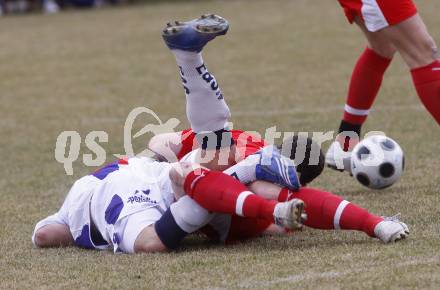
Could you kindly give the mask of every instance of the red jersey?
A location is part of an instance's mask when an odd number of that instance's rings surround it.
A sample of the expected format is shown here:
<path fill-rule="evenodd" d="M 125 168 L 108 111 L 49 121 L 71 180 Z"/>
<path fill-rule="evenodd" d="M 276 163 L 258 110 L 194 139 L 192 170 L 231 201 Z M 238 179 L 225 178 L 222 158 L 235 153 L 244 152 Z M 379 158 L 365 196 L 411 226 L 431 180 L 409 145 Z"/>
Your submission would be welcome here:
<path fill-rule="evenodd" d="M 230 243 L 256 237 L 260 235 L 270 226 L 271 222 L 265 220 L 246 218 L 238 216 L 231 216 L 229 231 L 225 242 Z M 235 142 L 238 153 L 243 159 L 268 145 L 262 138 L 240 130 L 231 130 L 232 138 Z M 194 149 L 199 148 L 196 138 L 195 139 L 196 134 L 191 129 L 187 129 L 182 132 L 181 139 L 182 147 L 177 156 L 179 160 Z M 210 238 L 214 240 L 218 238 L 219 234 L 209 225 L 208 225 L 200 230 Z"/>
<path fill-rule="evenodd" d="M 264 147 L 268 145 L 262 138 L 240 130 L 231 130 L 232 138 L 236 144 L 237 150 L 243 159 L 252 154 L 258 151 Z M 196 134 L 190 129 L 185 129 L 187 130 L 182 131 L 181 139 L 182 147 L 180 151 L 177 155 L 177 157 L 180 161 L 180 159 L 184 156 L 195 149 L 199 147 L 195 138 Z"/>

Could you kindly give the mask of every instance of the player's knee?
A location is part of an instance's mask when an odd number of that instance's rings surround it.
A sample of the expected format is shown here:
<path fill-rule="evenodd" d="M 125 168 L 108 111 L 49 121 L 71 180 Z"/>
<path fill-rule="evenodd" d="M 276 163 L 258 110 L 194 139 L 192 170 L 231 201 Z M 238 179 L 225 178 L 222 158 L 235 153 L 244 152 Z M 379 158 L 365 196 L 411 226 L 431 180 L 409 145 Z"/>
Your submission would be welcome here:
<path fill-rule="evenodd" d="M 425 66 L 435 61 L 438 57 L 438 49 L 436 44 L 432 37 L 427 32 L 423 33 L 411 34 L 411 36 L 406 38 L 402 37 L 402 40 L 395 45 L 398 47 L 401 54 L 405 61 L 412 69 Z"/>
<path fill-rule="evenodd" d="M 424 52 L 434 58 L 437 58 L 438 56 L 438 48 L 436 43 L 433 38 L 429 35 L 427 35 L 422 43 L 423 48 Z"/>
<path fill-rule="evenodd" d="M 144 229 L 139 235 L 136 239 L 135 243 L 133 248 L 135 253 L 147 253 L 164 252 L 168 250 L 164 244 L 163 244 L 155 231 L 154 226 L 155 225 L 151 225 Z"/>
<path fill-rule="evenodd" d="M 159 242 L 155 241 L 157 242 L 149 242 L 140 244 L 135 247 L 135 253 L 151 253 L 166 252 L 168 249 L 160 242 Z"/>

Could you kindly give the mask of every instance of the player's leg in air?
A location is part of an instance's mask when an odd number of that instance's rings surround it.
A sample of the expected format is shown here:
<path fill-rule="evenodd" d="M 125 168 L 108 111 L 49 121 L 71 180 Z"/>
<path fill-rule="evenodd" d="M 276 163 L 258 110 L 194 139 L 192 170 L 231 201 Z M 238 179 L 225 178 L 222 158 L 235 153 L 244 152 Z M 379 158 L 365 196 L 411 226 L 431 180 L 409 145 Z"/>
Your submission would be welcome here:
<path fill-rule="evenodd" d="M 381 86 L 383 77 L 390 64 L 395 52 L 399 52 L 411 71 L 413 82 L 419 97 L 426 108 L 440 125 L 440 62 L 437 47 L 418 13 L 412 0 L 389 1 L 385 0 L 362 1 L 356 0 L 338 0 L 344 8 L 349 21 L 356 23 L 364 33 L 368 42 L 368 46 L 358 60 L 353 71 L 350 83 L 343 117 L 339 129 L 340 134 L 330 148 L 326 156 L 326 163 L 331 167 L 340 170 L 349 170 L 349 152 L 357 142 L 363 124 L 367 117 Z"/>
<path fill-rule="evenodd" d="M 187 22 L 176 21 L 167 24 L 162 33 L 164 41 L 174 55 L 179 68 L 186 96 L 186 113 L 192 129 L 201 148 L 202 155 L 207 155 L 210 160 L 206 161 L 210 168 L 222 171 L 235 162 L 235 152 L 236 148 L 231 132 L 227 126 L 230 115 L 230 111 L 225 101 L 216 79 L 208 70 L 203 60 L 201 52 L 205 45 L 218 36 L 226 34 L 230 24 L 223 18 L 213 14 L 208 14 Z M 279 182 L 284 182 L 287 187 L 295 187 L 296 177 L 293 164 L 281 156 L 277 150 L 272 147 L 264 150 L 247 160 L 242 168 L 236 164 L 237 174 L 242 171 L 250 172 L 253 167 L 257 179 Z"/>
<path fill-rule="evenodd" d="M 199 144 L 203 152 L 215 150 L 221 152 L 224 148 L 233 154 L 228 154 L 227 163 L 216 158 L 203 164 L 218 170 L 226 168 L 235 163 L 234 144 L 230 132 L 225 126 L 230 114 L 222 94 L 214 77 L 208 72 L 201 55 L 202 48 L 211 40 L 217 36 L 225 34 L 228 28 L 228 24 L 226 20 L 218 16 L 210 14 L 188 22 L 177 22 L 169 23 L 163 32 L 163 38 L 175 56 L 179 67 L 187 99 L 187 116 L 192 128 L 195 133 Z M 273 148 L 268 147 L 252 156 L 246 160 L 234 166 L 234 174 L 241 182 L 246 183 L 259 179 L 274 181 L 294 188 L 298 188 L 298 181 L 293 164 L 289 163 Z M 173 240 L 180 242 L 181 238 L 163 236 L 168 233 L 180 233 L 182 238 L 191 231 L 188 227 L 180 225 L 180 232 L 178 223 L 184 219 L 179 216 L 184 216 L 191 212 L 191 208 L 185 210 L 185 206 L 190 205 L 192 202 L 186 202 L 187 198 L 184 198 L 174 204 L 156 225 L 156 230 L 169 248 L 174 247 Z M 218 197 L 224 195 L 219 193 L 219 195 L 210 195 L 208 199 L 199 200 L 200 196 L 207 197 L 209 195 L 190 195 L 206 209 L 214 211 L 212 206 L 219 206 Z M 223 194 L 229 197 L 221 207 L 216 209 L 221 210 L 227 209 L 229 214 L 233 214 L 232 209 L 236 208 L 237 193 Z M 248 191 L 240 200 L 246 200 L 245 204 L 251 204 L 265 201 Z M 185 172 L 173 174 L 173 180 L 184 180 Z M 302 201 L 296 201 L 289 206 L 291 211 L 293 206 L 299 210 L 302 205 Z M 273 212 L 271 208 L 268 212 L 272 218 Z M 170 231 L 171 226 L 175 226 L 176 230 Z M 221 187 L 220 182 L 215 185 Z M 251 210 L 251 215 L 256 213 Z M 213 173 L 209 176 L 217 175 Z"/>
<path fill-rule="evenodd" d="M 201 147 L 207 155 L 207 159 L 218 165 L 219 164 L 226 168 L 228 165 L 229 157 L 233 152 L 234 148 L 230 132 L 227 126 L 228 121 L 230 117 L 230 111 L 226 103 L 218 83 L 214 76 L 209 72 L 202 57 L 202 50 L 207 43 L 218 36 L 226 34 L 229 27 L 228 21 L 216 15 L 211 14 L 209 15 L 204 15 L 197 19 L 186 22 L 175 21 L 167 24 L 163 31 L 162 36 L 165 42 L 175 57 L 178 66 L 186 97 L 186 113 L 192 129 L 196 134 L 197 140 Z"/>

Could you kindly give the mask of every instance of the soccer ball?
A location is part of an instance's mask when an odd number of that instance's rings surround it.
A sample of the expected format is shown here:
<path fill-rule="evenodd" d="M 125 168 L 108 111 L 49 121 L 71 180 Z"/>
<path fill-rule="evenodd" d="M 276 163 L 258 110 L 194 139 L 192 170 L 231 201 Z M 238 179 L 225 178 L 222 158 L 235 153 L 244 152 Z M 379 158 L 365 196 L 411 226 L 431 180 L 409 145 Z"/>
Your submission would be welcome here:
<path fill-rule="evenodd" d="M 383 189 L 389 187 L 399 180 L 404 170 L 404 155 L 400 146 L 391 138 L 381 135 L 375 135 L 366 138 L 356 145 L 352 151 L 351 162 L 351 172 L 355 179 L 365 186 L 374 189 Z"/>

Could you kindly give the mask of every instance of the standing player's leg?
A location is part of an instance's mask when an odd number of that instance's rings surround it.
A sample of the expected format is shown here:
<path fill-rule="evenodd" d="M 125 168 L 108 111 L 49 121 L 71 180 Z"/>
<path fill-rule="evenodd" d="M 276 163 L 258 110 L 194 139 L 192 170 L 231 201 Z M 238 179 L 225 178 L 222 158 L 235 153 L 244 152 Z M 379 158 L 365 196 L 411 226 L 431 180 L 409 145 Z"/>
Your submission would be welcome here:
<path fill-rule="evenodd" d="M 185 91 L 187 105 L 186 110 L 188 119 L 194 132 L 197 133 L 197 138 L 202 149 L 215 150 L 222 148 L 228 148 L 232 145 L 230 132 L 228 131 L 227 123 L 230 116 L 230 112 L 215 77 L 210 73 L 202 57 L 201 51 L 206 44 L 217 36 L 226 34 L 229 27 L 228 21 L 216 15 L 204 15 L 197 19 L 187 22 L 178 22 L 168 23 L 164 30 L 162 35 L 165 42 L 175 56 Z"/>
<path fill-rule="evenodd" d="M 340 127 L 339 132 L 348 131 L 353 131 L 360 136 L 360 128 L 367 118 L 371 107 L 380 89 L 384 75 L 392 60 L 395 54 L 396 49 L 389 39 L 385 35 L 369 32 L 363 21 L 359 17 L 355 17 L 355 21 L 364 34 L 367 40 L 367 47 L 358 60 L 353 70 L 348 92 L 343 118 Z"/>
<path fill-rule="evenodd" d="M 421 18 L 418 14 L 406 20 L 393 26 L 387 27 L 383 31 L 377 32 L 387 36 L 397 49 L 411 70 L 414 85 L 419 97 L 426 108 L 431 114 L 438 124 L 440 124 L 440 63 L 438 49 L 436 44 L 428 32 L 426 26 Z"/>
<path fill-rule="evenodd" d="M 350 155 L 344 152 L 350 150 L 350 137 L 359 135 L 361 127 L 367 116 L 381 84 L 383 75 L 387 68 L 395 51 L 399 52 L 411 70 L 414 84 L 421 101 L 437 122 L 440 124 L 440 62 L 437 47 L 421 18 L 417 13 L 417 9 L 411 0 L 403 0 L 398 3 L 394 1 L 376 0 L 370 2 L 347 0 L 338 0 L 346 10 L 349 20 L 355 21 L 365 34 L 371 49 L 366 51 L 359 60 L 353 73 L 343 119 L 341 123 L 339 131 L 352 132 L 356 134 L 342 134 L 331 146 L 326 156 L 326 161 L 329 166 L 341 170 L 347 170 L 348 162 Z"/>
<path fill-rule="evenodd" d="M 326 155 L 326 162 L 329 167 L 339 170 L 348 170 L 350 154 L 349 152 L 359 140 L 361 132 L 361 127 L 367 118 L 374 101 L 377 96 L 382 83 L 383 77 L 392 60 L 396 50 L 394 46 L 388 38 L 381 34 L 369 32 L 364 23 L 358 16 L 354 20 L 365 34 L 368 44 L 366 48 L 357 61 L 352 73 L 345 105 L 343 117 L 339 126 L 337 140 L 332 143 Z"/>

